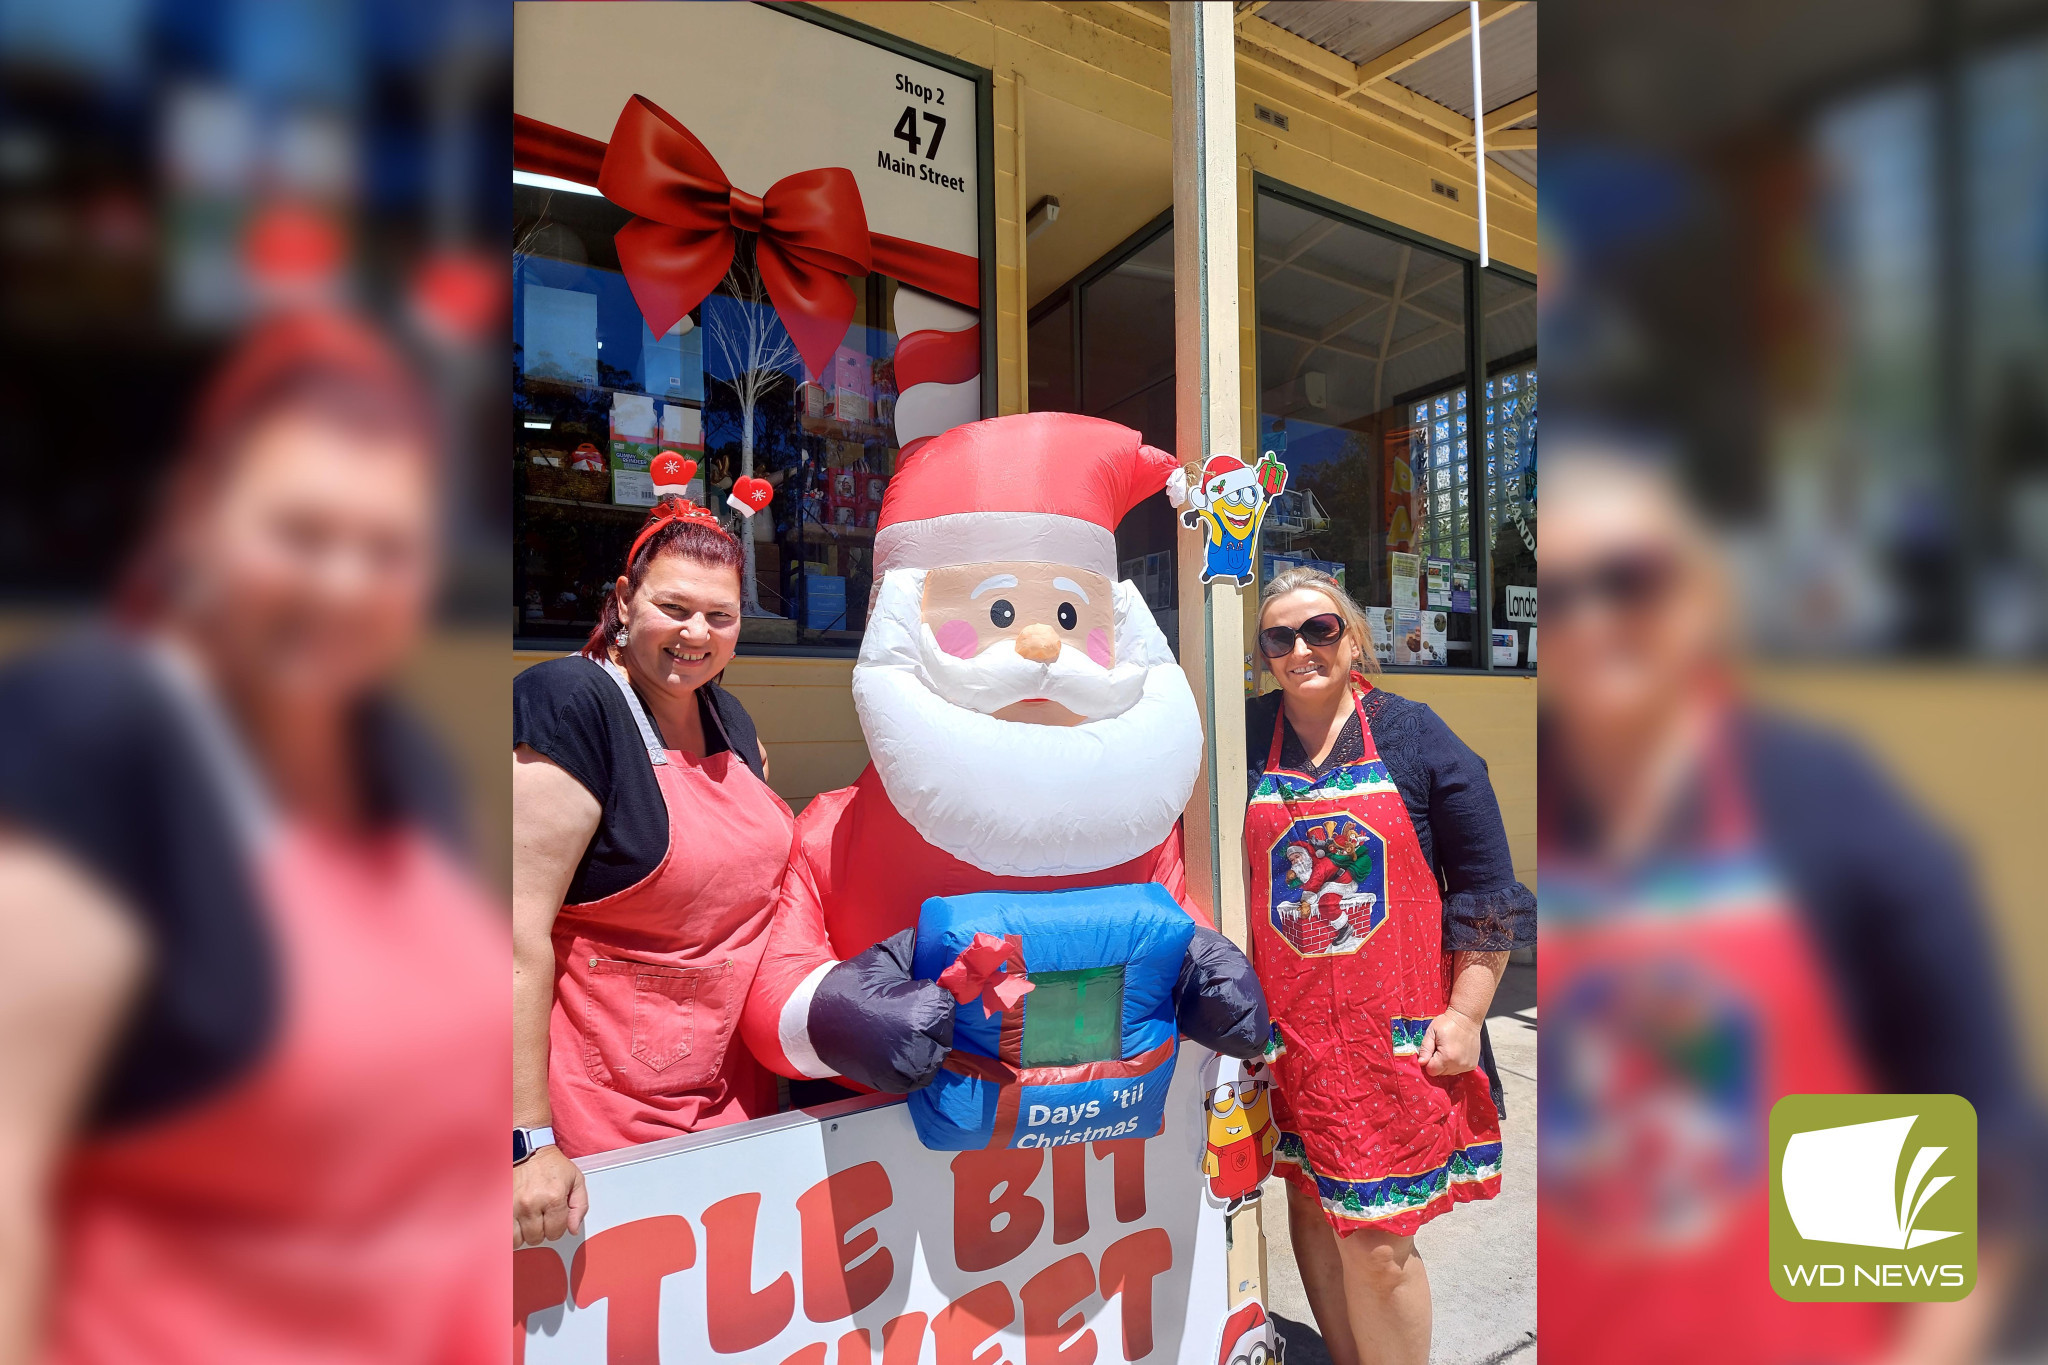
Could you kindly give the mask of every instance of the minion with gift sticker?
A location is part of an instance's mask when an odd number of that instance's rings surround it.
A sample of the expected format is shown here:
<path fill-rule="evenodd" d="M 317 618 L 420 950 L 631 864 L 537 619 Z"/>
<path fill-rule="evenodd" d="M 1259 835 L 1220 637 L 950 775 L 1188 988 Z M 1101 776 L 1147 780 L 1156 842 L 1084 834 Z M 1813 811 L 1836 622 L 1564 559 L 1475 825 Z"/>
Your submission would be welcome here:
<path fill-rule="evenodd" d="M 1287 467 L 1267 452 L 1254 467 L 1235 455 L 1214 455 L 1204 465 L 1197 480 L 1180 470 L 1168 482 L 1167 493 L 1175 505 L 1189 504 L 1180 516 L 1184 526 L 1205 531 L 1203 582 L 1229 578 L 1246 585 L 1254 580 L 1254 555 L 1258 530 L 1267 506 L 1286 488 Z"/>

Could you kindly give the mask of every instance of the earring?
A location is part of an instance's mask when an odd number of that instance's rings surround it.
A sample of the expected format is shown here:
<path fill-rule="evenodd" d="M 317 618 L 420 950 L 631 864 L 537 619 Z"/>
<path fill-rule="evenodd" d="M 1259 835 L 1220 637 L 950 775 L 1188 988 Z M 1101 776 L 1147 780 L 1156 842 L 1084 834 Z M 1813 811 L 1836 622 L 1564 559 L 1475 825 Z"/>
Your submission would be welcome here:
<path fill-rule="evenodd" d="M 614 639 L 615 643 L 618 647 L 623 648 L 627 646 L 629 641 L 629 629 L 622 626 L 616 633 Z"/>

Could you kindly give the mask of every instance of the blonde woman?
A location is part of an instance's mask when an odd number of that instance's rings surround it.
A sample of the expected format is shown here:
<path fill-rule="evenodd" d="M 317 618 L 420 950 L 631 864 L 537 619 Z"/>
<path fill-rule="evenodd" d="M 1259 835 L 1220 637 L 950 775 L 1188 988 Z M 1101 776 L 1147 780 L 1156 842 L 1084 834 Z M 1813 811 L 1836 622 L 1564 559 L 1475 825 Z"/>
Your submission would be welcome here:
<path fill-rule="evenodd" d="M 1482 1025 L 1511 948 L 1534 943 L 1535 899 L 1514 877 L 1502 822 L 1483 762 L 1426 707 L 1374 688 L 1364 675 L 1375 666 L 1362 611 L 1334 578 L 1298 567 L 1276 576 L 1262 596 L 1257 647 L 1280 690 L 1247 702 L 1249 803 L 1245 837 L 1253 958 L 1275 1021 L 1271 1057 L 1280 1172 L 1288 1181 L 1291 1237 L 1311 1306 L 1334 1365 L 1426 1363 L 1431 1330 L 1429 1288 L 1413 1233 L 1454 1204 L 1498 1193 L 1501 1158 L 1498 1101 L 1489 1081 Z"/>

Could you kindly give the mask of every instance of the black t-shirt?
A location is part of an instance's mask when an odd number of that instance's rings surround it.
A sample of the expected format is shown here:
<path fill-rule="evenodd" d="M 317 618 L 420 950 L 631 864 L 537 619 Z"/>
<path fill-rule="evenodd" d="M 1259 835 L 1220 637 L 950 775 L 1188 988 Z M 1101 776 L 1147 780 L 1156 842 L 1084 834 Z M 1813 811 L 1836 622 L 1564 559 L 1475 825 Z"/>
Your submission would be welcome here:
<path fill-rule="evenodd" d="M 99 1080 L 87 1127 L 102 1132 L 159 1118 L 220 1091 L 262 1058 L 275 1035 L 281 1009 L 273 944 L 217 764 L 198 741 L 190 716 L 133 638 L 93 629 L 13 661 L 0 671 L 0 820 L 51 843 L 115 891 L 150 939 L 150 968 Z M 464 841 L 459 797 L 428 736 L 393 707 L 380 699 L 366 704 L 356 717 L 358 753 L 373 819 L 421 824 L 459 852 Z"/>
<path fill-rule="evenodd" d="M 579 654 L 542 662 L 519 673 L 514 682 L 514 744 L 528 746 L 576 777 L 601 804 L 601 820 L 571 882 L 564 904 L 585 905 L 631 887 L 653 872 L 667 852 L 669 826 L 667 808 L 631 709 L 617 683 L 601 665 Z M 707 754 L 734 750 L 757 776 L 762 776 L 760 749 L 752 721 L 734 696 L 710 683 L 697 691 Z"/>

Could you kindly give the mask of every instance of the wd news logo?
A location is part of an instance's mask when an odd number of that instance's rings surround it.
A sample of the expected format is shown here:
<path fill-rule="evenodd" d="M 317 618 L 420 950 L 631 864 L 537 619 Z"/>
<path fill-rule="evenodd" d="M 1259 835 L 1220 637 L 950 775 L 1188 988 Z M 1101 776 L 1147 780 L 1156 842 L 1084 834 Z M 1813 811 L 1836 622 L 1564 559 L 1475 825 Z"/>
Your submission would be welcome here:
<path fill-rule="evenodd" d="M 1969 1102 L 1953 1095 L 1792 1095 L 1775 1104 L 1770 1119 L 1772 1190 L 1770 1253 L 1772 1286 L 1782 1298 L 1799 1302 L 1953 1301 L 1965 1297 L 1974 1286 L 1977 1270 L 1977 1118 Z"/>

